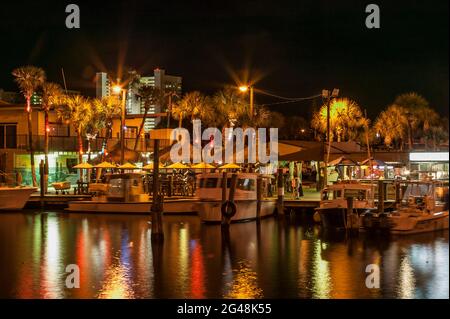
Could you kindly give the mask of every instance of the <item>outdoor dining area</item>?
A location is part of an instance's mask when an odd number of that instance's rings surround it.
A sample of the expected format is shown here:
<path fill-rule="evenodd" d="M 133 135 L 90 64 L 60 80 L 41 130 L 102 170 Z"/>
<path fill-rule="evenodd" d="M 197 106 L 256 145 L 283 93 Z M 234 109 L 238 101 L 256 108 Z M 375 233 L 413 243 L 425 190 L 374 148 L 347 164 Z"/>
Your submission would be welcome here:
<path fill-rule="evenodd" d="M 128 162 L 121 165 L 105 161 L 95 165 L 85 162 L 79 163 L 72 168 L 79 170 L 79 178 L 76 182 L 76 185 L 72 185 L 68 182 L 63 181 L 51 184 L 57 192 L 68 193 L 69 189 L 73 188 L 73 193 L 77 195 L 95 195 L 106 194 L 108 187 L 109 177 L 113 174 L 137 173 L 142 175 L 145 191 L 150 194 L 152 193 L 153 177 L 153 173 L 154 167 L 153 163 L 141 166 Z M 232 172 L 238 171 L 243 168 L 239 165 L 231 163 L 223 165 L 214 165 L 202 162 L 200 163 L 189 165 L 179 162 L 166 165 L 159 163 L 159 183 L 160 191 L 164 196 L 171 197 L 178 196 L 183 197 L 194 196 L 196 187 L 196 176 L 203 173 L 215 171 L 222 171 L 226 170 Z M 63 190 L 61 185 L 66 186 Z"/>

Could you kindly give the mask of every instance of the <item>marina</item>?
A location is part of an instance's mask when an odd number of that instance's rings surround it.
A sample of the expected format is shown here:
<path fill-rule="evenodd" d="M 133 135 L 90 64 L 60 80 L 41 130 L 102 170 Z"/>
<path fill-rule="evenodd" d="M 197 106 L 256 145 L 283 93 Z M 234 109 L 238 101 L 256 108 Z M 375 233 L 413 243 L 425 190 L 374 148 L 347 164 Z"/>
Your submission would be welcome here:
<path fill-rule="evenodd" d="M 197 216 L 165 216 L 163 225 L 165 238 L 163 243 L 152 242 L 148 216 L 137 215 L 81 214 L 68 214 L 64 212 L 27 210 L 22 212 L 0 214 L 0 253 L 2 264 L 0 298 L 339 298 L 449 298 L 448 250 L 448 231 L 420 234 L 394 240 L 382 236 L 374 237 L 345 238 L 345 234 L 327 234 L 311 221 L 304 221 L 300 216 L 290 215 L 280 219 L 272 217 L 264 219 L 259 223 L 252 222 L 232 224 L 229 229 L 229 236 L 224 239 L 221 225 L 204 225 Z M 64 268 L 69 264 L 80 265 L 80 289 L 66 289 L 64 282 L 67 275 Z M 375 263 L 380 266 L 381 289 L 368 289 L 365 284 L 367 265 Z M 9 246 L 15 242 L 14 250 Z"/>

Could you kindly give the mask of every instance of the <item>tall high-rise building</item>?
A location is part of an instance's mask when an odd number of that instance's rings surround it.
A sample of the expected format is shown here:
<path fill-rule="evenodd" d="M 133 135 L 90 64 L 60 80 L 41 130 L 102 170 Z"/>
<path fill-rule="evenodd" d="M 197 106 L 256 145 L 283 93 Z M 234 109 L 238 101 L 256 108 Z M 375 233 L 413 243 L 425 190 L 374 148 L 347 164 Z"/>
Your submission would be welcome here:
<path fill-rule="evenodd" d="M 97 98 L 101 98 L 109 96 L 111 93 L 111 83 L 107 73 L 105 72 L 97 72 L 96 75 L 96 96 Z"/>
<path fill-rule="evenodd" d="M 153 86 L 158 89 L 164 94 L 170 91 L 175 93 L 179 96 L 181 95 L 182 87 L 182 77 L 174 76 L 165 74 L 165 70 L 157 68 L 154 72 L 153 76 L 141 76 L 139 79 L 139 84 Z M 144 104 L 135 91 L 135 88 L 130 85 L 127 91 L 126 104 L 126 110 L 127 114 L 144 114 Z M 106 72 L 97 72 L 96 87 L 97 97 L 99 98 L 111 95 L 111 83 Z M 160 121 L 160 118 L 151 117 L 146 119 L 144 127 L 146 131 L 155 128 Z M 164 112 L 166 111 L 161 103 L 159 103 L 150 106 L 148 114 L 154 114 Z"/>

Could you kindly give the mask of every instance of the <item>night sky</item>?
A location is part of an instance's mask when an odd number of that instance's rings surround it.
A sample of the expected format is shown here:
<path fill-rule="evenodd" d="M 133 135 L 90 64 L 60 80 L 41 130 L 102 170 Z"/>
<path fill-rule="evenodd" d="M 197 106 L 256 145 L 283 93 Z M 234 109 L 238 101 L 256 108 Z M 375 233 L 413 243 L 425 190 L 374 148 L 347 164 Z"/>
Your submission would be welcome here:
<path fill-rule="evenodd" d="M 415 91 L 427 98 L 432 106 L 442 114 L 448 117 L 448 71 L 448 25 L 449 15 L 448 0 L 414 1 L 269 1 L 256 0 L 235 2 L 226 0 L 180 1 L 29 1 L 14 0 L 1 3 L 0 12 L 0 37 L 1 49 L 0 88 L 16 90 L 11 73 L 15 67 L 30 64 L 43 67 L 51 81 L 62 83 L 61 66 L 65 71 L 68 88 L 78 90 L 87 95 L 94 95 L 94 74 L 101 69 L 119 73 L 120 67 L 136 69 L 144 74 L 151 74 L 155 67 L 165 68 L 167 73 L 183 77 L 183 91 L 199 90 L 205 93 L 211 93 L 240 79 L 255 81 L 255 87 L 275 94 L 288 97 L 301 97 L 319 94 L 323 88 L 340 88 L 340 95 L 356 100 L 372 118 L 400 93 Z M 313 105 L 312 101 L 273 105 L 271 109 L 288 114 L 308 115 Z M 81 11 L 81 29 L 67 29 L 65 25 L 65 6 L 71 3 L 79 4 Z M 381 29 L 367 29 L 365 8 L 368 3 L 379 4 L 381 12 Z M 257 104 L 278 102 L 277 99 L 258 94 L 254 97 Z"/>

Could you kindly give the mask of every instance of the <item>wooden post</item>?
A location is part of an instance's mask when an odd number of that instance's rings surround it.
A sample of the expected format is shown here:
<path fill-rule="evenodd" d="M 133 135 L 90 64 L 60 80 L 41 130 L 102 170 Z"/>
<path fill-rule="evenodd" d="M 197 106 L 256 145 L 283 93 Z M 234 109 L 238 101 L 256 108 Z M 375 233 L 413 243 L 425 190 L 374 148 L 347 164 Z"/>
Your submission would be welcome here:
<path fill-rule="evenodd" d="M 44 160 L 41 160 L 39 166 L 40 184 L 40 205 L 42 209 L 44 207 L 45 187 L 45 167 Z"/>
<path fill-rule="evenodd" d="M 385 199 L 384 190 L 385 192 L 384 182 L 383 180 L 379 180 L 378 183 L 378 212 L 380 213 L 384 212 L 384 197 Z"/>
<path fill-rule="evenodd" d="M 259 176 L 257 178 L 257 198 L 256 217 L 258 222 L 259 222 L 261 217 L 261 210 L 263 195 L 263 187 L 262 178 L 263 177 Z"/>
<path fill-rule="evenodd" d="M 45 167 L 44 160 L 41 160 L 39 166 L 40 184 L 40 194 L 41 198 L 43 198 L 45 193 Z"/>
<path fill-rule="evenodd" d="M 353 197 L 348 197 L 346 198 L 347 202 L 347 210 L 346 212 L 347 216 L 346 221 L 347 219 L 347 225 L 345 225 L 346 227 L 347 228 L 351 230 L 357 229 L 358 227 L 357 223 L 354 222 L 355 218 L 353 211 L 353 207 L 354 201 Z"/>
<path fill-rule="evenodd" d="M 173 175 L 169 175 L 168 178 L 168 197 L 171 197 L 173 193 Z"/>
<path fill-rule="evenodd" d="M 277 214 L 282 215 L 284 215 L 284 190 L 283 175 L 283 171 L 280 167 L 278 170 L 277 182 L 278 190 L 277 209 Z"/>
<path fill-rule="evenodd" d="M 162 213 L 163 197 L 159 193 L 159 140 L 155 139 L 154 142 L 154 157 L 153 164 L 154 162 L 153 173 L 153 200 L 151 208 L 152 216 L 152 227 L 151 240 L 163 240 L 164 238 L 162 223 Z"/>
<path fill-rule="evenodd" d="M 401 201 L 401 186 L 399 181 L 396 181 L 395 184 L 395 205 L 397 209 L 400 205 Z"/>
<path fill-rule="evenodd" d="M 235 192 L 237 185 L 237 174 L 235 173 L 233 173 L 231 179 L 231 180 L 228 197 L 228 202 L 231 202 L 231 206 L 235 205 L 234 202 L 234 198 Z M 224 213 L 222 213 L 222 226 L 226 226 L 227 227 L 230 225 L 232 216 L 224 216 Z"/>
<path fill-rule="evenodd" d="M 224 204 L 227 200 L 227 173 L 225 170 L 222 174 L 222 185 L 221 183 L 222 191 L 222 204 Z M 222 225 L 226 225 L 227 224 L 225 216 L 222 213 L 222 219 L 221 223 Z"/>
<path fill-rule="evenodd" d="M 237 174 L 235 173 L 233 173 L 231 179 L 230 187 L 229 196 L 228 200 L 232 202 L 234 202 L 234 197 L 237 185 Z"/>

